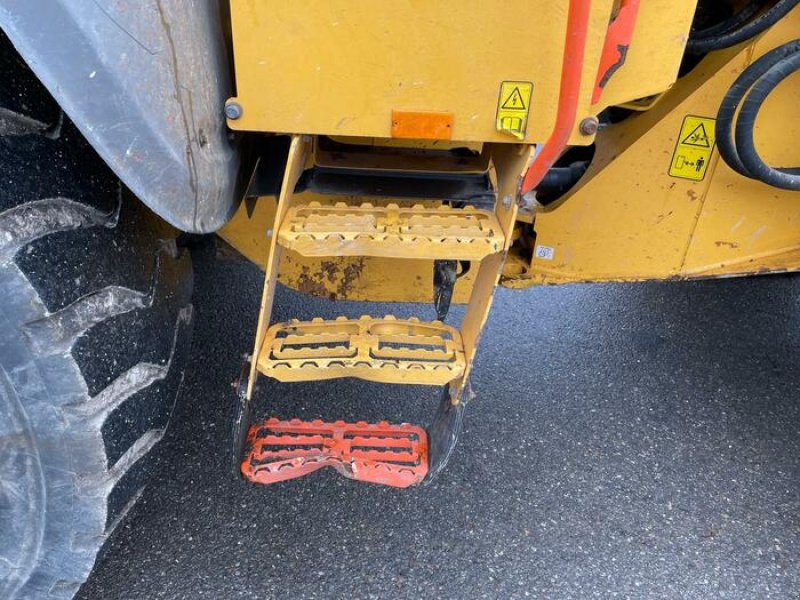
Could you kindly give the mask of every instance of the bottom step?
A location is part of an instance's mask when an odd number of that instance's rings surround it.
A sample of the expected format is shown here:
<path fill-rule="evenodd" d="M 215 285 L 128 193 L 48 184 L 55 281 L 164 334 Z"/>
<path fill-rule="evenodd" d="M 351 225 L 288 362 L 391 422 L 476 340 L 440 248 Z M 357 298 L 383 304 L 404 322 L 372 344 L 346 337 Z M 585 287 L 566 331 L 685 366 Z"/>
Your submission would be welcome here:
<path fill-rule="evenodd" d="M 246 479 L 256 483 L 269 484 L 299 477 L 325 467 L 332 467 L 348 478 L 396 487 L 408 487 L 423 481 L 428 469 L 428 440 L 424 428 L 409 424 L 392 425 L 387 422 L 372 424 L 361 422 L 352 424 L 339 421 L 328 423 L 318 420 L 307 422 L 296 419 L 285 421 L 270 417 L 265 423 L 251 426 L 248 436 L 246 457 L 241 466 L 242 473 Z"/>

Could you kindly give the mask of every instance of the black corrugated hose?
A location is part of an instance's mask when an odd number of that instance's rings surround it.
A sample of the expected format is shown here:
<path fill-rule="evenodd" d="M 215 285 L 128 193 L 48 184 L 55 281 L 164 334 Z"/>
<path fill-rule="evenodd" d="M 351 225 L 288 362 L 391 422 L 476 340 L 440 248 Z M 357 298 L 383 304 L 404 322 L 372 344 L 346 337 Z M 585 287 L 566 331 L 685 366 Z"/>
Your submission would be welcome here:
<path fill-rule="evenodd" d="M 737 79 L 728 91 L 717 114 L 716 135 L 720 154 L 729 166 L 742 175 L 761 181 L 775 187 L 790 190 L 800 190 L 800 168 L 775 168 L 766 164 L 756 150 L 754 140 L 754 126 L 760 110 L 765 100 L 780 83 L 793 73 L 800 70 L 800 39 L 785 44 L 769 52 L 750 65 Z"/>
<path fill-rule="evenodd" d="M 758 35 L 773 25 L 799 4 L 800 0 L 779 0 L 771 7 L 761 11 L 766 3 L 762 0 L 751 0 L 737 13 L 720 23 L 708 28 L 692 32 L 687 45 L 687 51 L 696 54 L 727 48 L 748 40 Z"/>

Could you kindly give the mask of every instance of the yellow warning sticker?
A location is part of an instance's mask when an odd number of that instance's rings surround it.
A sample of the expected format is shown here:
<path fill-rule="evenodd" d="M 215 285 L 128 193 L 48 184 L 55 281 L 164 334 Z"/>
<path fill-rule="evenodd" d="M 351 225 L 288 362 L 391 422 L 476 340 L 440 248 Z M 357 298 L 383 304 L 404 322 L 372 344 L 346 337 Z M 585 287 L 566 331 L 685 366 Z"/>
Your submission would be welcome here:
<path fill-rule="evenodd" d="M 496 122 L 496 129 L 501 132 L 508 133 L 521 140 L 525 137 L 533 88 L 533 84 L 529 82 L 515 81 L 502 81 L 497 105 Z"/>
<path fill-rule="evenodd" d="M 715 144 L 715 119 L 706 117 L 686 116 L 683 121 L 680 133 L 672 159 L 669 171 L 669 176 L 697 181 L 702 181 L 706 174 Z"/>

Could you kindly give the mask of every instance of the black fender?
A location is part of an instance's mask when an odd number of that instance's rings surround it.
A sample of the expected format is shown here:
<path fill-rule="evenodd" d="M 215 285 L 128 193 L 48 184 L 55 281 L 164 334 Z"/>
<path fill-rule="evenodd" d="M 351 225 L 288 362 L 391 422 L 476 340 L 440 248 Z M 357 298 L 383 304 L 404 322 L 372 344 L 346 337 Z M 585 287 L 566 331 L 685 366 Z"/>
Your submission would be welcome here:
<path fill-rule="evenodd" d="M 238 202 L 236 187 L 240 159 L 238 150 L 230 141 L 224 118 L 224 101 L 232 95 L 232 71 L 226 43 L 226 1 L 220 0 L 0 0 L 0 27 L 72 121 L 123 182 L 155 212 L 180 230 L 202 234 L 219 229 L 232 215 Z"/>

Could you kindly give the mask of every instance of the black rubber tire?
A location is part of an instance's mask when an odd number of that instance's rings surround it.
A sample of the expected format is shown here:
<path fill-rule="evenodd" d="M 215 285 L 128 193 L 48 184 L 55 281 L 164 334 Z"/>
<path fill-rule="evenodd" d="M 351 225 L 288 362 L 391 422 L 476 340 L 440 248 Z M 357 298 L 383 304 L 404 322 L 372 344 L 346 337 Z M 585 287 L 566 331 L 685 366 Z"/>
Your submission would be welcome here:
<path fill-rule="evenodd" d="M 188 358 L 191 329 L 191 258 L 175 246 L 176 232 L 124 190 L 108 168 L 67 120 L 0 34 L 0 217 L 0 598 L 72 598 L 91 571 L 103 543 L 137 500 L 158 456 L 150 451 L 164 434 Z"/>

